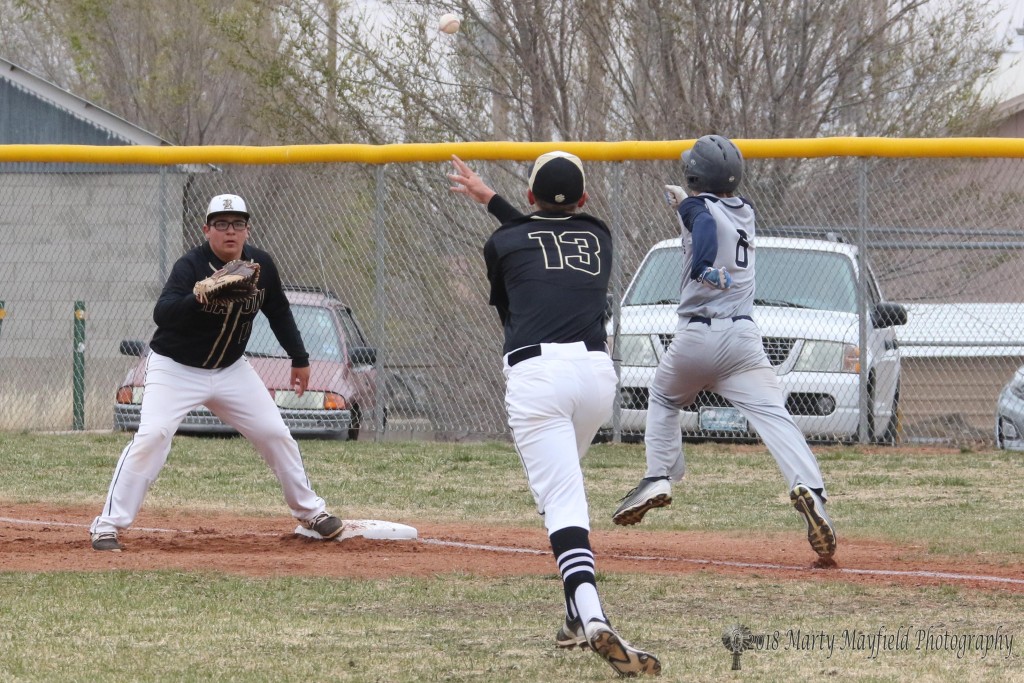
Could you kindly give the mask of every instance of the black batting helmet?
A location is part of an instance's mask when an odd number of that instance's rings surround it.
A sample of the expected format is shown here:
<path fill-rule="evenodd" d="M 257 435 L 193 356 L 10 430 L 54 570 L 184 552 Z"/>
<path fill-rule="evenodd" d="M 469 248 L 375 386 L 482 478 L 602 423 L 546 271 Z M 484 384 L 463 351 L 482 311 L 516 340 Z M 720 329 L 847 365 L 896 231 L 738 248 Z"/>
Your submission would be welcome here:
<path fill-rule="evenodd" d="M 742 155 L 737 147 L 727 138 L 717 135 L 706 135 L 697 139 L 692 148 L 681 154 L 684 169 L 685 181 L 688 188 L 697 192 L 709 192 L 719 194 L 726 194 L 735 191 L 741 182 L 744 164 Z"/>

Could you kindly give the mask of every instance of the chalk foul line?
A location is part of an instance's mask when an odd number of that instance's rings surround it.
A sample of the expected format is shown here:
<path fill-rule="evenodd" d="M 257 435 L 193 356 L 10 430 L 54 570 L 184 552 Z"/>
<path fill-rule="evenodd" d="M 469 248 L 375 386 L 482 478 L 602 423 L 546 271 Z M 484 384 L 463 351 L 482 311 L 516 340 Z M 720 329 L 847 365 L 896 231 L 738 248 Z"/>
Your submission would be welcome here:
<path fill-rule="evenodd" d="M 827 572 L 831 574 L 940 579 L 969 582 L 984 582 L 1017 585 L 1024 585 L 1024 578 L 1018 578 L 936 571 L 914 570 L 865 569 L 836 567 L 826 569 L 795 565 L 659 556 L 615 554 L 602 555 L 621 560 L 635 561 L 672 562 L 702 566 L 801 572 Z M 525 554 L 539 556 L 549 555 L 550 551 L 434 539 L 420 537 L 417 541 L 423 544 L 511 554 Z M 52 526 L 86 528 L 84 524 L 52 521 L 28 520 L 0 517 L 0 523 L 20 525 Z M 189 530 L 148 527 L 133 527 L 134 530 L 160 533 L 195 533 Z M 282 534 L 266 532 L 255 535 L 278 536 Z"/>

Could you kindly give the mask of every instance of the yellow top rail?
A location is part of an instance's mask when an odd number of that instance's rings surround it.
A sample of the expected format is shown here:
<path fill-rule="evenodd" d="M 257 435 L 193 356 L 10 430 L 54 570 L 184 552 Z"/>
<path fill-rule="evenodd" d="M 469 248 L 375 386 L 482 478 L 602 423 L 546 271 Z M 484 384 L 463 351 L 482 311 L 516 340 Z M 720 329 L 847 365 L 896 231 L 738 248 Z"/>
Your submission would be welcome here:
<path fill-rule="evenodd" d="M 255 165 L 351 162 L 371 164 L 448 161 L 453 153 L 466 160 L 512 160 L 529 161 L 548 151 L 560 149 L 591 161 L 607 161 L 677 159 L 695 140 L 596 142 L 510 142 L 506 141 L 393 144 L 388 145 L 332 144 L 273 146 L 108 146 L 37 144 L 0 145 L 0 162 L 174 165 L 183 164 L 238 164 Z M 933 158 L 972 157 L 1024 157 L 1024 138 L 911 138 L 834 137 L 809 139 L 734 139 L 746 158 L 884 157 L 929 157 Z"/>

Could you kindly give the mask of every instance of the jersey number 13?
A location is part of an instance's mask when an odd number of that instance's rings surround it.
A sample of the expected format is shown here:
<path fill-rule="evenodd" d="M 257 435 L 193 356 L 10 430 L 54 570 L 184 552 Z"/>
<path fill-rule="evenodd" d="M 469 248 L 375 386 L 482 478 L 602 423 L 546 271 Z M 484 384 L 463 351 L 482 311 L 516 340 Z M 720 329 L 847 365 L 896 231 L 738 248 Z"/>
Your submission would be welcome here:
<path fill-rule="evenodd" d="M 557 234 L 552 231 L 536 231 L 528 233 L 529 238 L 535 240 L 541 245 L 545 260 L 545 268 L 549 270 L 559 270 L 567 268 L 598 276 L 601 272 L 600 243 L 593 233 L 585 231 L 574 231 Z"/>

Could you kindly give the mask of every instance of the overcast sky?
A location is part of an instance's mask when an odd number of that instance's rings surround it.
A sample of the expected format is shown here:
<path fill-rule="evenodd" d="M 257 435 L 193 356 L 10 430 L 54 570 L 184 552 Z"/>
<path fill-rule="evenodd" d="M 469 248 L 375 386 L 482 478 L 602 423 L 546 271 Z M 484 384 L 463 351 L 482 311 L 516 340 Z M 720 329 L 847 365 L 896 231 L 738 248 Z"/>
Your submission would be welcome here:
<path fill-rule="evenodd" d="M 1024 30 L 1024 0 L 1002 0 L 1001 4 L 1004 9 L 999 13 L 994 29 L 1000 37 L 1008 39 L 1010 43 L 1000 62 L 1001 71 L 993 81 L 990 88 L 991 95 L 1003 101 L 1024 94 L 1024 36 L 1018 35 L 1017 30 Z"/>

